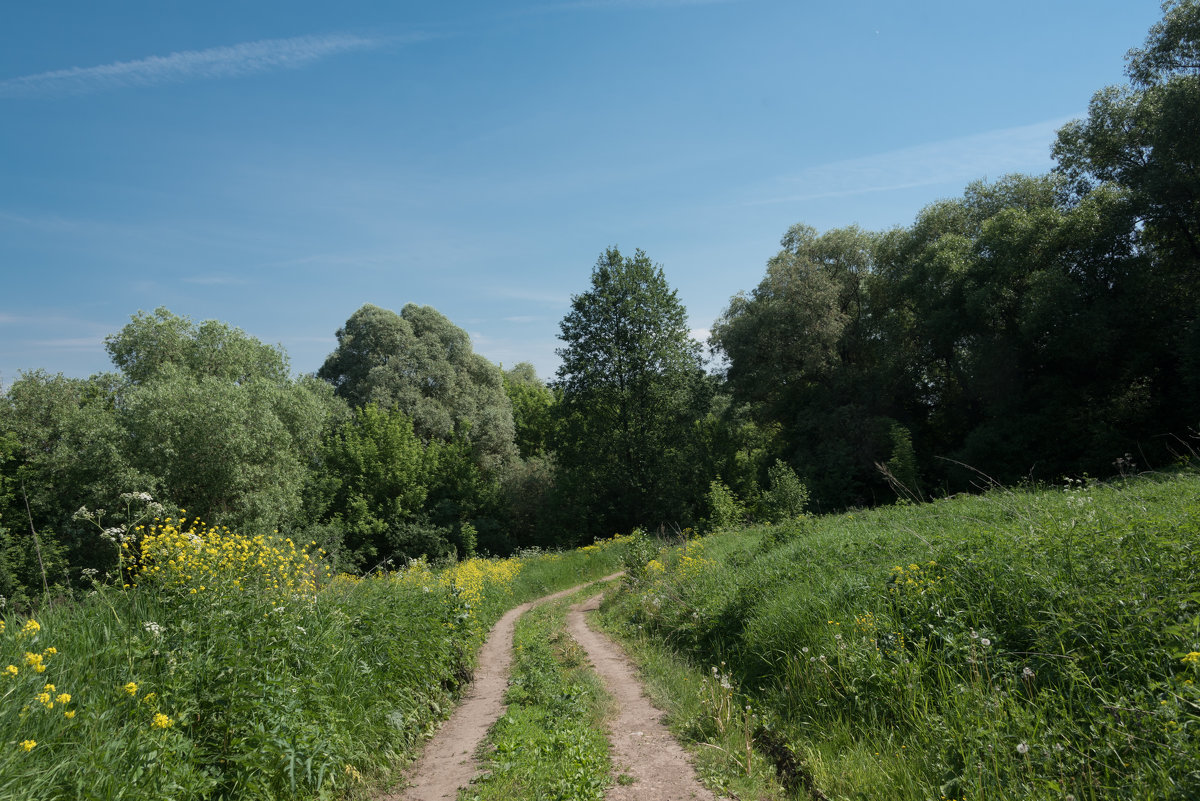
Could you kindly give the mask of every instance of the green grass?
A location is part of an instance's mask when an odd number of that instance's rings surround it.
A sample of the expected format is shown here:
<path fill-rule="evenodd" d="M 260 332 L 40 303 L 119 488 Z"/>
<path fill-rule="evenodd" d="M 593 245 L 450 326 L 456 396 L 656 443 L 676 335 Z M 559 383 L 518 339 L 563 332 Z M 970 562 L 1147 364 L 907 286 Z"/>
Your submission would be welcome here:
<path fill-rule="evenodd" d="M 663 643 L 688 677 L 725 662 L 736 702 L 761 714 L 759 742 L 794 755 L 799 766 L 829 798 L 1182 799 L 1200 797 L 1200 666 L 1186 655 L 1200 650 L 1200 477 L 1186 474 L 1103 485 L 1012 491 L 827 517 L 786 527 L 713 535 L 683 552 L 668 549 L 605 612 L 627 638 Z M 726 748 L 700 713 L 680 717 L 685 733 Z M 802 774 L 792 782 L 796 797 L 806 797 Z"/>
<path fill-rule="evenodd" d="M 584 595 L 533 608 L 517 622 L 514 638 L 514 662 L 507 696 L 508 710 L 489 733 L 486 746 L 488 753 L 484 776 L 459 794 L 461 799 L 475 801 L 498 801 L 502 799 L 545 799 L 549 801 L 600 801 L 611 782 L 611 767 L 603 718 L 611 702 L 594 673 L 588 668 L 585 651 L 563 631 L 566 608 Z"/>
<path fill-rule="evenodd" d="M 334 580 L 313 596 L 289 595 L 207 578 L 201 592 L 191 593 L 200 576 L 178 587 L 146 582 L 130 589 L 101 585 L 89 597 L 51 607 L 38 615 L 39 631 L 22 633 L 26 619 L 9 615 L 0 637 L 0 799 L 283 799 L 342 798 L 388 784 L 452 707 L 457 689 L 469 678 L 476 650 L 488 628 L 506 608 L 529 598 L 612 572 L 621 559 L 621 543 L 596 549 L 528 556 L 513 582 L 488 585 L 472 604 L 466 593 L 428 581 L 406 581 L 387 576 Z M 26 653 L 42 657 L 43 673 L 27 661 Z"/>

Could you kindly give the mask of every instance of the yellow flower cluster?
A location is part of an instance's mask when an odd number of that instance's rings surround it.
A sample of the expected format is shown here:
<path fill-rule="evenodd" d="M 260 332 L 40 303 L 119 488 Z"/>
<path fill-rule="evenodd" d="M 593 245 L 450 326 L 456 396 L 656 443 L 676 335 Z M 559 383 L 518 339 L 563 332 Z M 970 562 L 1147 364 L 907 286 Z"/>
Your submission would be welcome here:
<path fill-rule="evenodd" d="M 1191 651 L 1183 657 L 1181 661 L 1186 665 L 1196 665 L 1200 666 L 1200 652 L 1196 651 Z"/>
<path fill-rule="evenodd" d="M 26 652 L 24 656 L 27 667 L 28 666 L 38 673 L 43 673 L 47 668 L 45 661 L 46 656 L 52 656 L 57 653 L 56 649 L 50 648 L 40 653 Z M 16 674 L 15 670 L 9 674 L 15 676 Z"/>
<path fill-rule="evenodd" d="M 935 588 L 942 577 L 933 573 L 937 565 L 935 561 L 930 561 L 923 565 L 912 563 L 906 566 L 896 566 L 892 568 L 888 588 L 890 593 L 907 592 L 915 592 L 922 595 Z"/>
<path fill-rule="evenodd" d="M 160 713 L 156 713 L 153 718 L 151 724 L 151 728 L 164 729 L 170 728 L 173 724 L 173 721 L 167 715 Z"/>
<path fill-rule="evenodd" d="M 633 537 L 629 534 L 623 535 L 617 534 L 610 538 L 605 540 L 596 540 L 593 544 L 581 547 L 580 550 L 586 553 L 601 552 L 626 542 Z"/>
<path fill-rule="evenodd" d="M 653 559 L 647 563 L 646 567 L 649 574 L 656 576 L 665 573 L 666 569 L 662 562 L 657 559 Z"/>
<path fill-rule="evenodd" d="M 136 573 L 137 581 L 151 581 L 161 586 L 185 589 L 192 595 L 214 590 L 239 591 L 255 587 L 284 598 L 297 594 L 312 597 L 327 577 L 327 569 L 319 560 L 319 551 L 299 547 L 289 538 L 234 534 L 227 527 L 208 526 L 204 521 L 168 518 L 162 522 L 141 530 L 140 559 Z"/>
<path fill-rule="evenodd" d="M 467 604 L 467 615 L 474 620 L 476 609 L 488 593 L 506 592 L 520 571 L 523 564 L 518 558 L 496 559 L 473 558 L 456 564 L 440 572 L 434 572 L 424 559 L 414 560 L 404 569 L 393 574 L 389 579 L 411 586 L 428 590 L 438 589 L 451 591 Z"/>
<path fill-rule="evenodd" d="M 872 612 L 866 612 L 861 615 L 855 615 L 855 627 L 869 636 L 874 634 L 878 627 L 878 623 Z"/>
<path fill-rule="evenodd" d="M 498 589 L 507 590 L 509 586 L 521 569 L 521 562 L 514 558 L 499 560 L 473 558 L 456 564 L 438 575 L 438 582 L 443 586 L 455 592 L 474 608 L 480 604 L 489 585 L 495 585 Z"/>
<path fill-rule="evenodd" d="M 696 539 L 690 541 L 684 546 L 679 555 L 678 572 L 682 578 L 689 578 L 694 577 L 704 572 L 715 564 L 713 561 L 702 557 L 705 543 L 704 539 Z"/>

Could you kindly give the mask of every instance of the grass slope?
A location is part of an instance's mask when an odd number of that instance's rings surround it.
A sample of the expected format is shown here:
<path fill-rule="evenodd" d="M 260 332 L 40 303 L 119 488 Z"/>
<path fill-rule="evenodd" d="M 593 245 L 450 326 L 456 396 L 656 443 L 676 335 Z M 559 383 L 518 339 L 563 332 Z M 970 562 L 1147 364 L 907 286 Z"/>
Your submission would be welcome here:
<path fill-rule="evenodd" d="M 634 546 L 630 585 L 605 607 L 607 624 L 641 651 L 685 665 L 662 683 L 680 696 L 676 725 L 684 734 L 734 753 L 742 731 L 758 752 L 792 764 L 785 777 L 796 797 L 807 797 L 809 783 L 830 798 L 861 799 L 1190 799 L 1200 797 L 1200 480 L 1194 473 L 1099 485 L 1074 483 L 1043 491 L 1008 491 L 801 521 L 785 527 L 723 533 L 660 551 Z M 742 758 L 728 758 L 726 771 L 745 772 Z"/>

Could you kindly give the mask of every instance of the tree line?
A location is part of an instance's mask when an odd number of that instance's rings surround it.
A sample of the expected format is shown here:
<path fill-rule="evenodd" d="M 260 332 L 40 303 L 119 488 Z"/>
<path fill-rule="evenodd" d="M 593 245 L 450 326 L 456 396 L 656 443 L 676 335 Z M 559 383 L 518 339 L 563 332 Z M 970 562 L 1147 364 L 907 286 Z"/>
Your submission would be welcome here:
<path fill-rule="evenodd" d="M 390 561 L 574 544 L 636 527 L 700 527 L 793 516 L 807 505 L 824 511 L 968 491 L 984 476 L 1006 483 L 1163 465 L 1191 454 L 1200 413 L 1200 2 L 1167 2 L 1163 18 L 1127 59 L 1128 83 L 1095 93 L 1086 116 L 1058 131 L 1053 172 L 970 184 L 959 197 L 931 204 L 908 226 L 885 231 L 791 227 L 757 287 L 733 297 L 711 332 L 718 369 L 707 372 L 676 293 L 647 254 L 605 250 L 561 323 L 561 366 L 548 384 L 526 363 L 505 370 L 473 352 L 468 335 L 435 309 L 410 304 L 397 312 L 366 304 L 337 331 L 337 346 L 316 374 L 294 377 L 284 352 L 219 321 L 195 322 L 162 309 L 140 313 L 104 343 L 116 369 L 81 380 L 37 371 L 22 373 L 0 397 L 0 594 L 18 603 L 50 588 L 78 586 L 83 570 L 113 570 L 116 554 L 94 525 L 123 520 L 129 499 L 146 492 L 177 514 L 248 531 L 279 532 L 319 543 L 345 569 L 367 570 Z"/>

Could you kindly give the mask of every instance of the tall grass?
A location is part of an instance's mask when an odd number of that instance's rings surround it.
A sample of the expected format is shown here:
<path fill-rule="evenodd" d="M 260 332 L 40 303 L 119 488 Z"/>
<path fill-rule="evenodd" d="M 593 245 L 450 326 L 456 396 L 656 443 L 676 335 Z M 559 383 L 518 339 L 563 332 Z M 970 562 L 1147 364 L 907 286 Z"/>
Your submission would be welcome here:
<path fill-rule="evenodd" d="M 469 678 L 475 652 L 491 624 L 506 608 L 532 595 L 611 572 L 620 559 L 620 540 L 565 554 L 543 554 L 508 560 L 473 560 L 437 568 L 418 562 L 399 572 L 361 577 L 326 575 L 319 554 L 282 538 L 248 538 L 196 522 L 167 520 L 123 545 L 125 586 L 99 584 L 85 599 L 47 609 L 33 622 L 10 615 L 0 633 L 0 799 L 94 799 L 333 798 L 386 779 L 400 767 L 451 706 L 455 691 Z"/>
<path fill-rule="evenodd" d="M 1103 486 L 1072 482 L 1048 491 L 992 491 L 988 495 L 827 517 L 789 527 L 720 534 L 660 552 L 608 612 L 628 633 L 659 640 L 701 666 L 725 664 L 738 697 L 765 715 L 758 739 L 777 751 L 781 742 L 829 798 L 1186 799 L 1200 797 L 1200 491 L 1200 477 L 1180 474 Z"/>

